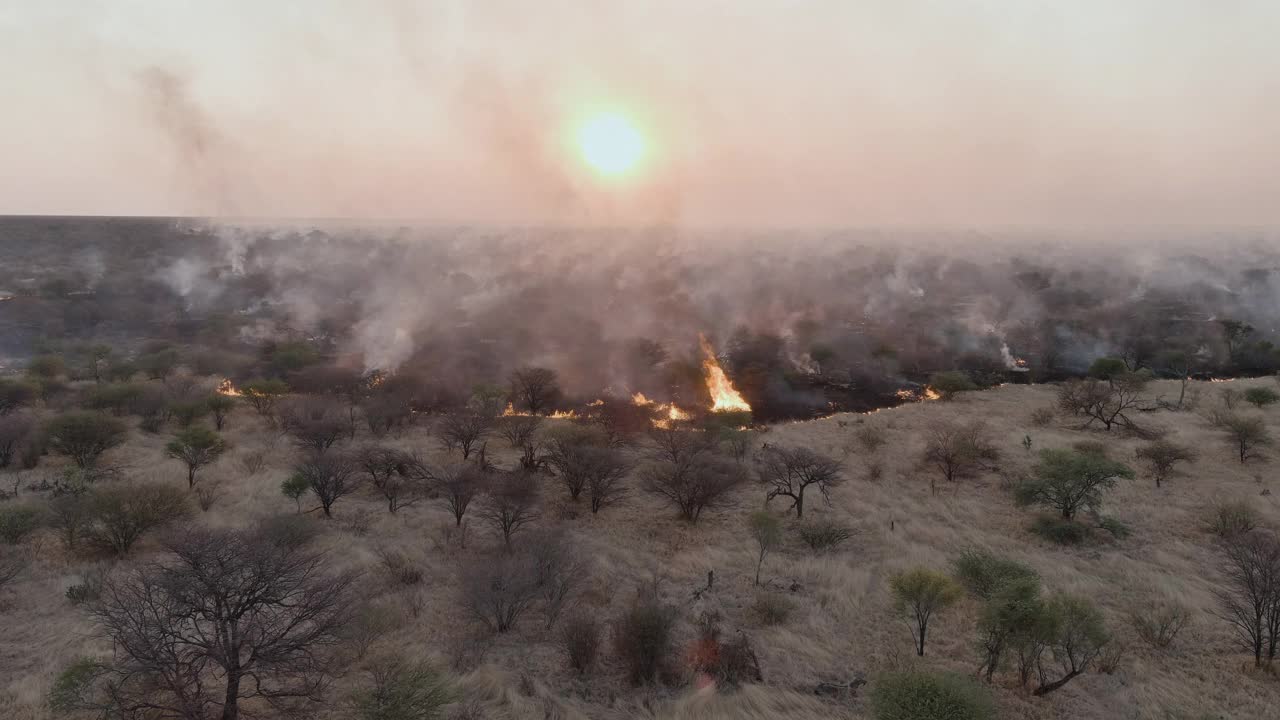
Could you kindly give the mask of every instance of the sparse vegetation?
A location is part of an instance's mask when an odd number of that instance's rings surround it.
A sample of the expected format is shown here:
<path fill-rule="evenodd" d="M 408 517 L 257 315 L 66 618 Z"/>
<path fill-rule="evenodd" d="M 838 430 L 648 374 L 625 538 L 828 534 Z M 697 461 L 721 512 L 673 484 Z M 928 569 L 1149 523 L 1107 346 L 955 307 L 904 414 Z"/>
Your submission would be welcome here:
<path fill-rule="evenodd" d="M 820 519 L 806 522 L 799 526 L 798 532 L 802 541 L 813 551 L 820 552 L 834 549 L 854 536 L 854 531 L 847 526 L 837 521 Z"/>
<path fill-rule="evenodd" d="M 995 707 L 988 691 L 971 680 L 959 675 L 941 674 L 917 671 L 885 674 L 876 680 L 870 697 L 875 720 L 990 720 L 995 717 Z"/>
<path fill-rule="evenodd" d="M 961 587 L 944 574 L 924 568 L 917 568 L 892 576 L 890 583 L 897 604 L 909 617 L 917 655 L 924 656 L 929 625 L 934 614 L 954 604 L 961 596 Z"/>

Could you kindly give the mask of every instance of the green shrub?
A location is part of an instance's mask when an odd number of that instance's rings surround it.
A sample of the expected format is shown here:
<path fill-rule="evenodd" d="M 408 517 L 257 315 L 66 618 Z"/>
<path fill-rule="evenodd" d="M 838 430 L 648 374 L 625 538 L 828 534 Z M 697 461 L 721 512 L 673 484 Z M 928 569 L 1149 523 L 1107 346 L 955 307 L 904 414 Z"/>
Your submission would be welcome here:
<path fill-rule="evenodd" d="M 953 570 L 958 581 L 968 590 L 982 599 L 990 599 L 1002 588 L 1014 581 L 1025 579 L 1039 579 L 1036 571 L 1025 565 L 996 555 L 988 551 L 974 548 L 963 551 L 953 562 Z"/>
<path fill-rule="evenodd" d="M 969 678 L 958 675 L 917 671 L 885 674 L 877 680 L 871 692 L 871 703 L 875 720 L 987 720 L 996 716 L 994 702 L 986 689 Z"/>
<path fill-rule="evenodd" d="M 1273 404 L 1280 400 L 1280 393 L 1268 387 L 1258 387 L 1245 390 L 1243 396 L 1246 401 L 1254 405 L 1260 409 L 1267 405 Z"/>
<path fill-rule="evenodd" d="M 0 507 L 0 540 L 8 544 L 18 544 L 28 535 L 40 526 L 43 515 L 39 508 L 26 504 L 8 504 Z"/>
<path fill-rule="evenodd" d="M 368 681 L 363 688 L 355 692 L 352 698 L 356 716 L 362 720 L 433 720 L 444 717 L 444 707 L 453 700 L 453 693 L 442 674 L 425 662 L 412 662 L 396 658 L 375 663 L 367 674 Z"/>
<path fill-rule="evenodd" d="M 1073 520 L 1068 520 L 1053 516 L 1040 516 L 1034 523 L 1031 528 L 1034 533 L 1047 540 L 1062 545 L 1074 545 L 1082 543 L 1089 537 L 1088 527 Z"/>
<path fill-rule="evenodd" d="M 90 658 L 82 657 L 70 663 L 56 677 L 49 693 L 49 706 L 56 716 L 62 717 L 86 710 L 100 710 L 101 699 L 95 697 L 98 693 L 98 681 L 107 670 L 104 664 Z"/>
<path fill-rule="evenodd" d="M 1131 527 L 1121 521 L 1114 518 L 1103 518 L 1099 523 L 1098 527 L 1102 530 L 1110 534 L 1113 538 L 1120 539 L 1128 538 L 1132 533 Z"/>
<path fill-rule="evenodd" d="M 836 521 L 819 519 L 809 521 L 801 525 L 799 529 L 799 534 L 802 540 L 813 550 L 817 552 L 833 549 L 853 536 L 854 532 L 848 527 Z"/>
<path fill-rule="evenodd" d="M 951 400 L 957 393 L 977 390 L 978 387 L 966 372 L 955 370 L 931 374 L 928 385 L 940 394 L 943 400 Z"/>

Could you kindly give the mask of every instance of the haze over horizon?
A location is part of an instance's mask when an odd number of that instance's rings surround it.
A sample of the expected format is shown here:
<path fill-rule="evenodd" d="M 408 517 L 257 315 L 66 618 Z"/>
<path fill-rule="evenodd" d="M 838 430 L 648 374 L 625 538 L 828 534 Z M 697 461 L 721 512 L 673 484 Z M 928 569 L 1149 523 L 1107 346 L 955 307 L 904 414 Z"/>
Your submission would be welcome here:
<path fill-rule="evenodd" d="M 21 70 L 0 75 L 0 92 L 11 109 L 0 120 L 0 213 L 249 217 L 413 218 L 442 223 L 787 226 L 1178 226 L 1269 226 L 1280 224 L 1280 62 L 1270 45 L 1280 24 L 1280 5 L 1260 0 L 1092 2 L 819 2 L 647 3 L 629 6 L 579 2 L 334 2 L 224 3 L 0 0 L 0 65 Z M 646 155 L 633 169 L 607 177 L 593 171 L 575 147 L 575 128 L 598 111 L 621 114 L 644 135 Z"/>

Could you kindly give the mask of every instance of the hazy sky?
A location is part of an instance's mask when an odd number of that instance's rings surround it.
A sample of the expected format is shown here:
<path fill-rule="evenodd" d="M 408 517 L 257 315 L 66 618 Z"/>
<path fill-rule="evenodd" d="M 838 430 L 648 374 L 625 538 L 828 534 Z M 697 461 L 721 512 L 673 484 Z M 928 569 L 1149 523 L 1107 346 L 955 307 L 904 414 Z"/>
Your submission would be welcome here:
<path fill-rule="evenodd" d="M 639 0 L 415 1 L 409 0 L 0 0 L 0 213 L 189 214 L 232 216 L 379 216 L 454 222 L 682 223 L 693 225 L 1280 225 L 1280 3 L 1276 0 Z M 641 170 L 623 180 L 605 181 L 589 172 L 573 148 L 573 128 L 598 108 L 624 113 L 643 129 L 650 151 Z"/>

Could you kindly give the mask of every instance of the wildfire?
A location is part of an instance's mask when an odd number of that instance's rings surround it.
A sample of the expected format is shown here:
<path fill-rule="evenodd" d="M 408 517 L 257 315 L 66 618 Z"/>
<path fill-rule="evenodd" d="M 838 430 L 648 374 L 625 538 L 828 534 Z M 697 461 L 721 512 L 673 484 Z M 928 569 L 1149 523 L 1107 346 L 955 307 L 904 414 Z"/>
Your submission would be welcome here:
<path fill-rule="evenodd" d="M 689 420 L 690 414 L 671 403 L 656 403 L 648 398 L 641 392 L 637 392 L 632 395 L 632 404 L 639 406 L 651 406 L 659 412 L 663 413 L 666 417 L 655 418 L 652 422 L 655 427 L 668 427 L 671 422 Z"/>
<path fill-rule="evenodd" d="M 751 407 L 734 387 L 720 366 L 712 348 L 704 336 L 699 336 L 700 344 L 704 356 L 703 367 L 706 374 L 706 384 L 713 403 L 711 408 L 712 412 L 735 411 L 750 411 Z"/>
<path fill-rule="evenodd" d="M 515 409 L 512 403 L 508 402 L 501 415 L 503 417 L 528 416 L 533 416 L 534 413 Z M 579 417 L 578 413 L 572 410 L 559 410 L 551 412 L 547 417 L 554 419 L 574 419 Z"/>
<path fill-rule="evenodd" d="M 898 390 L 895 394 L 898 399 L 905 401 L 920 401 L 918 402 L 938 400 L 942 397 L 940 393 L 931 387 L 925 386 L 922 390 L 918 391 L 906 388 Z"/>
<path fill-rule="evenodd" d="M 941 399 L 942 395 L 931 387 L 926 386 L 923 395 L 923 399 L 929 401 Z"/>
<path fill-rule="evenodd" d="M 230 379 L 224 378 L 216 389 L 216 393 L 230 397 L 237 397 L 243 395 L 240 391 L 236 389 Z"/>

